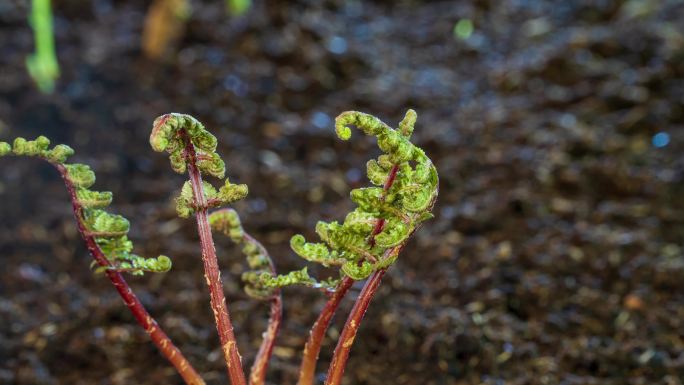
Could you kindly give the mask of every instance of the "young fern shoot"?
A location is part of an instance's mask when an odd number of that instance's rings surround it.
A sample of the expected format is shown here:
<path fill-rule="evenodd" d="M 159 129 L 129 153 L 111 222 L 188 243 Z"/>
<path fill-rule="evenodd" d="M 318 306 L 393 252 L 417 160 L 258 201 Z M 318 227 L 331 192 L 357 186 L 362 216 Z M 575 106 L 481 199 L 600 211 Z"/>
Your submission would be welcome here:
<path fill-rule="evenodd" d="M 177 210 L 180 217 L 189 217 L 194 212 L 198 228 L 206 281 L 210 295 L 210 303 L 214 316 L 230 380 L 232 385 L 245 385 L 246 383 L 239 352 L 226 302 L 212 233 L 208 217 L 208 209 L 229 204 L 246 196 L 248 192 L 247 186 L 231 184 L 227 178 L 224 185 L 218 190 L 202 179 L 202 173 L 208 174 L 220 179 L 225 177 L 225 163 L 216 152 L 217 140 L 215 136 L 208 132 L 200 122 L 190 115 L 171 113 L 155 118 L 149 143 L 156 152 L 169 152 L 171 165 L 174 171 L 181 173 L 187 172 L 190 179 L 185 183 L 177 200 Z"/>
<path fill-rule="evenodd" d="M 362 280 L 372 276 L 357 300 L 340 337 L 328 373 L 326 384 L 339 384 L 358 327 L 384 272 L 396 259 L 409 238 L 425 220 L 432 218 L 431 211 L 438 193 L 438 177 L 436 169 L 424 151 L 410 142 L 416 119 L 416 112 L 410 109 L 396 130 L 374 116 L 356 111 L 343 112 L 336 119 L 336 133 L 341 140 L 348 140 L 351 136 L 350 124 L 355 126 L 368 135 L 377 137 L 377 142 L 383 154 L 367 163 L 368 179 L 376 186 L 351 190 L 351 198 L 358 207 L 347 215 L 343 223 L 333 222 L 319 222 L 315 228 L 323 243 L 307 243 L 302 235 L 295 235 L 291 241 L 292 249 L 303 258 L 329 266 L 339 266 L 344 277 L 331 297 L 313 327 L 305 348 L 298 385 L 313 385 L 315 367 L 323 336 L 337 307 L 354 280 Z"/>
<path fill-rule="evenodd" d="M 369 179 L 374 184 L 383 186 L 380 191 L 378 187 L 368 189 L 369 201 L 355 200 L 362 210 L 366 209 L 378 217 L 368 242 L 371 247 L 381 246 L 382 250 L 382 260 L 391 261 L 376 268 L 359 295 L 340 335 L 326 379 L 326 385 L 340 385 L 349 354 L 359 326 L 387 268 L 396 260 L 411 236 L 424 221 L 433 217 L 431 212 L 438 196 L 439 182 L 436 167 L 420 148 L 410 142 L 417 117 L 415 111 L 409 110 L 397 129 L 392 129 L 374 117 L 358 112 L 349 112 L 341 114 L 336 120 L 336 130 L 340 138 L 344 140 L 349 139 L 351 132 L 348 125 L 354 125 L 368 135 L 376 136 L 379 147 L 385 154 L 380 156 L 377 161 L 369 161 L 367 165 Z M 400 225 L 395 227 L 398 220 Z"/>
<path fill-rule="evenodd" d="M 124 279 L 121 273 L 126 272 L 141 276 L 145 272 L 167 272 L 171 267 L 171 260 L 165 256 L 154 258 L 145 258 L 132 253 L 133 244 L 127 237 L 129 222 L 122 216 L 110 213 L 104 210 L 112 201 L 112 193 L 88 190 L 95 182 L 95 174 L 87 165 L 75 163 L 70 165 L 66 160 L 75 152 L 69 147 L 61 144 L 49 149 L 50 141 L 45 137 L 41 136 L 31 142 L 17 137 L 12 144 L 0 141 L 0 157 L 10 155 L 35 157 L 46 161 L 55 167 L 62 177 L 71 199 L 73 211 L 77 222 L 77 227 L 97 267 L 96 271 L 106 274 L 139 324 L 143 327 L 165 358 L 171 362 L 187 384 L 194 385 L 204 385 L 203 380 L 147 311 Z"/>

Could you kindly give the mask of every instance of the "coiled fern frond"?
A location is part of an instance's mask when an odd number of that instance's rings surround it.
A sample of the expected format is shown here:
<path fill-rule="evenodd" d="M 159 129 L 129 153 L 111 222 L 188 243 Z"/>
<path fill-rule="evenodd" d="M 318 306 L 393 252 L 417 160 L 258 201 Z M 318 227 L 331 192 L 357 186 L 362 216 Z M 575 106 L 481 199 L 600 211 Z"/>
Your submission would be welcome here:
<path fill-rule="evenodd" d="M 319 284 L 308 275 L 306 267 L 300 270 L 294 271 L 284 275 L 276 275 L 273 263 L 268 253 L 262 244 L 246 233 L 242 226 L 239 216 L 234 209 L 221 209 L 210 214 L 209 219 L 212 229 L 219 231 L 226 235 L 236 244 L 242 246 L 242 252 L 246 258 L 249 270 L 242 274 L 242 279 L 245 284 L 245 292 L 250 296 L 257 299 L 268 299 L 275 293 L 276 289 L 286 286 L 299 284 L 313 286 Z"/>
<path fill-rule="evenodd" d="M 156 152 L 168 151 L 172 169 L 178 173 L 185 173 L 189 164 L 196 165 L 200 172 L 208 174 L 220 179 L 224 179 L 226 171 L 225 163 L 216 151 L 217 143 L 216 137 L 204 128 L 203 124 L 190 115 L 177 113 L 169 113 L 155 119 L 150 137 L 150 144 Z M 248 193 L 248 187 L 244 184 L 232 184 L 227 177 L 224 185 L 218 189 L 206 181 L 201 181 L 207 206 L 200 209 L 205 209 L 224 206 L 246 197 Z M 183 186 L 176 201 L 177 214 L 185 219 L 197 211 L 191 181 L 187 181 Z M 188 150 L 192 151 L 191 155 Z"/>
<path fill-rule="evenodd" d="M 88 189 L 95 183 L 96 177 L 94 172 L 86 164 L 72 163 L 66 163 L 67 159 L 75 152 L 68 146 L 60 144 L 50 148 L 50 140 L 42 135 L 34 140 L 27 140 L 23 138 L 16 138 L 11 145 L 5 142 L 0 142 L 0 156 L 6 156 L 10 155 L 35 157 L 43 159 L 55 165 L 60 171 L 67 182 L 73 186 L 79 224 L 83 229 L 86 235 L 93 237 L 111 265 L 98 267 L 97 271 L 102 271 L 108 269 L 140 275 L 146 272 L 166 272 L 171 268 L 172 262 L 167 256 L 161 255 L 156 258 L 146 258 L 132 253 L 133 245 L 127 236 L 130 226 L 129 220 L 120 215 L 109 213 L 104 209 L 112 203 L 112 193 L 95 191 Z"/>
<path fill-rule="evenodd" d="M 328 266 L 339 266 L 343 274 L 355 280 L 363 280 L 375 271 L 386 268 L 396 260 L 399 249 L 422 222 L 432 217 L 431 211 L 438 193 L 438 175 L 435 167 L 424 151 L 410 142 L 417 116 L 415 111 L 409 109 L 396 130 L 372 115 L 356 111 L 347 111 L 337 117 L 335 123 L 336 133 L 341 140 L 348 140 L 351 136 L 351 126 L 355 126 L 367 135 L 377 137 L 377 143 L 383 154 L 367 163 L 367 176 L 374 187 L 359 188 L 351 191 L 350 196 L 357 208 L 346 216 L 343 222 L 319 222 L 316 226 L 316 232 L 322 242 L 318 243 L 306 242 L 304 236 L 299 234 L 292 237 L 290 244 L 295 253 L 306 260 Z"/>

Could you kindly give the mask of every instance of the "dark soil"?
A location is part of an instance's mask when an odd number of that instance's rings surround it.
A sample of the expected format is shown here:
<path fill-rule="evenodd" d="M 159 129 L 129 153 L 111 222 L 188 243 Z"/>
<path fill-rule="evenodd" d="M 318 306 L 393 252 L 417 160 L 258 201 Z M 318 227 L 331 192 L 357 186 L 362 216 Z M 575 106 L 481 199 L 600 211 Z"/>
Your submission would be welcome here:
<path fill-rule="evenodd" d="M 684 7 L 679 1 L 471 1 L 457 2 L 259 1 L 245 18 L 226 17 L 221 1 L 193 1 L 194 10 L 182 39 L 160 64 L 143 59 L 138 45 L 148 1 L 55 0 L 57 46 L 62 72 L 56 94 L 40 95 L 26 74 L 24 59 L 33 50 L 25 0 L 0 1 L 0 139 L 43 134 L 77 149 L 76 160 L 92 165 L 98 174 L 97 188 L 115 192 L 115 209 L 131 219 L 138 252 L 146 255 L 169 254 L 175 262 L 171 273 L 130 279 L 146 305 L 211 384 L 227 384 L 208 301 L 193 222 L 176 218 L 172 201 L 183 181 L 146 142 L 154 117 L 173 110 L 195 115 L 217 134 L 232 180 L 250 184 L 250 198 L 236 205 L 248 230 L 268 245 L 281 272 L 303 265 L 286 246 L 295 231 L 311 236 L 316 219 L 340 219 L 351 207 L 347 191 L 366 184 L 363 163 L 377 152 L 372 141 L 357 134 L 349 144 L 335 139 L 331 121 L 342 110 L 368 111 L 395 125 L 409 106 L 420 113 L 415 138 L 439 167 L 442 188 L 434 219 L 418 233 L 384 282 L 367 315 L 347 368 L 346 384 L 683 384 L 684 370 Z M 181 384 L 179 377 L 155 350 L 105 279 L 89 271 L 90 260 L 76 233 L 62 182 L 48 165 L 24 159 L 2 159 L 0 186 L 0 384 Z M 320 293 L 294 287 L 285 291 L 285 324 L 268 377 L 272 384 L 294 384 L 305 336 L 324 300 Z M 246 366 L 250 364 L 267 317 L 267 305 L 251 300 L 241 292 L 242 256 L 223 238 L 218 243 L 226 287 Z M 322 375 L 345 315 L 339 314 L 322 354 Z M 461 18 L 473 19 L 475 31 L 466 41 L 454 36 L 453 26 Z M 651 139 L 660 132 L 669 134 L 669 144 L 658 148 Z M 341 313 L 351 308 L 352 295 Z"/>

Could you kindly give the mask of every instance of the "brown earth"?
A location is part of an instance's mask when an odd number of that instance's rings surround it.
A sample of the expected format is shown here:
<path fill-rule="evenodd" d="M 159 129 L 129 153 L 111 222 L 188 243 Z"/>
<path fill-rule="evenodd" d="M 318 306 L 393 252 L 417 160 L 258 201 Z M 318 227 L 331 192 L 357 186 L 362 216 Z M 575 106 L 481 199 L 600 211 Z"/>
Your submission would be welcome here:
<path fill-rule="evenodd" d="M 295 231 L 311 236 L 317 219 L 340 219 L 351 207 L 347 191 L 366 184 L 363 163 L 377 152 L 372 141 L 358 135 L 348 144 L 335 139 L 331 120 L 342 110 L 368 111 L 395 125 L 409 106 L 420 113 L 415 138 L 439 167 L 442 188 L 435 219 L 421 230 L 388 275 L 364 322 L 347 370 L 346 384 L 682 384 L 684 377 L 684 130 L 684 6 L 679 1 L 540 1 L 390 2 L 327 1 L 259 2 L 242 18 L 227 17 L 221 1 L 196 1 L 184 35 L 161 63 L 143 59 L 139 46 L 148 1 L 55 0 L 56 43 L 62 72 L 55 94 L 40 95 L 26 74 L 24 59 L 33 50 L 25 1 L 11 0 L 0 3 L 0 139 L 43 134 L 77 149 L 76 160 L 92 165 L 98 175 L 97 188 L 115 192 L 115 209 L 130 219 L 139 254 L 170 254 L 175 264 L 171 273 L 130 278 L 146 305 L 211 384 L 227 383 L 204 285 L 193 223 L 176 218 L 172 200 L 183 181 L 146 142 L 154 117 L 173 110 L 196 115 L 218 136 L 231 179 L 250 185 L 250 198 L 236 205 L 247 229 L 269 246 L 280 272 L 303 265 L 286 246 Z M 64 188 L 53 170 L 37 161 L 2 158 L 0 182 L 0 384 L 180 384 L 180 379 L 153 348 L 106 280 L 88 270 L 90 260 L 76 233 Z M 268 377 L 272 384 L 294 384 L 304 337 L 324 299 L 318 293 L 295 287 L 285 291 L 285 324 Z M 250 364 L 265 323 L 267 307 L 243 295 L 238 277 L 243 268 L 240 254 L 224 238 L 218 241 L 226 288 L 246 365 Z M 466 17 L 474 22 L 474 33 L 464 41 L 454 36 L 454 23 Z M 322 374 L 344 317 L 340 314 L 322 353 Z M 668 133 L 670 143 L 661 148 L 651 143 L 657 132 Z"/>

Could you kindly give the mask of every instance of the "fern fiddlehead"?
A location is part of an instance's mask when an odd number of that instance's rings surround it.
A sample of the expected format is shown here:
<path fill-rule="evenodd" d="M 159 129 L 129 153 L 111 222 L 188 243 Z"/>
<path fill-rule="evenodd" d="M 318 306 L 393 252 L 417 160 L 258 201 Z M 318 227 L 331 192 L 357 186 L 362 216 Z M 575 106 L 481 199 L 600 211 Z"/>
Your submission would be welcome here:
<path fill-rule="evenodd" d="M 249 270 L 242 274 L 242 279 L 245 285 L 245 292 L 254 299 L 266 300 L 277 294 L 277 289 L 288 284 L 287 281 L 295 281 L 299 282 L 301 276 L 308 276 L 305 269 L 293 272 L 286 276 L 276 276 L 272 260 L 263 245 L 243 230 L 239 216 L 234 209 L 221 209 L 210 214 L 209 221 L 212 228 L 225 234 L 236 244 L 242 246 L 242 252 L 246 258 Z"/>

